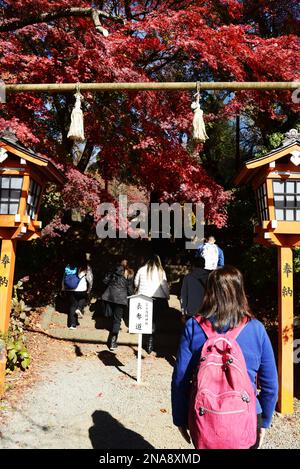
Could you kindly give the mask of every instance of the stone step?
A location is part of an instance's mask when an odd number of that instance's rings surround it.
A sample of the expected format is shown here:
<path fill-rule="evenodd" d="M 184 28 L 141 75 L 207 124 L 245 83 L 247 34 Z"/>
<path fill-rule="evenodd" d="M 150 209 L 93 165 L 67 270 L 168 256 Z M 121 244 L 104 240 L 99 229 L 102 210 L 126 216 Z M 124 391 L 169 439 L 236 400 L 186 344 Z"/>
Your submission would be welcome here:
<path fill-rule="evenodd" d="M 53 337 L 64 340 L 68 340 L 76 342 L 106 343 L 109 334 L 110 320 L 90 310 L 93 308 L 93 299 L 90 307 L 85 307 L 83 318 L 79 320 L 79 326 L 74 330 L 67 328 L 67 315 L 56 311 L 54 307 L 48 306 L 42 314 L 40 322 L 43 330 Z M 174 345 L 178 343 L 178 339 L 182 329 L 181 314 L 178 308 L 179 302 L 175 295 L 171 295 L 169 303 L 170 308 L 166 313 L 162 315 L 159 322 L 157 334 L 162 345 Z M 128 323 L 122 320 L 121 328 L 118 339 L 118 344 L 123 345 L 138 345 L 138 335 L 128 333 Z"/>

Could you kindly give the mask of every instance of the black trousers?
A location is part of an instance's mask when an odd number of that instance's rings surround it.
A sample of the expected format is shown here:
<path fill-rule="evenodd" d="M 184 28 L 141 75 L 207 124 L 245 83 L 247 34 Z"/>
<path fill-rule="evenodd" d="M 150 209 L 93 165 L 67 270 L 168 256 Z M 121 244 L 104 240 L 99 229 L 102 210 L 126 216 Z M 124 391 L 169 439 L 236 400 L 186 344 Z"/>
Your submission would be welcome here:
<path fill-rule="evenodd" d="M 110 303 L 110 304 L 112 311 L 112 322 L 111 333 L 115 335 L 118 335 L 119 331 L 120 331 L 121 321 L 126 310 L 127 306 L 125 305 L 114 303 Z"/>
<path fill-rule="evenodd" d="M 82 292 L 70 291 L 69 293 L 68 291 L 69 297 L 69 306 L 68 323 L 68 327 L 72 327 L 70 326 L 76 327 L 77 323 L 77 319 L 76 310 L 78 310 L 82 311 L 87 302 L 87 292 Z"/>
<path fill-rule="evenodd" d="M 262 421 L 262 416 L 263 415 L 259 414 L 257 416 L 257 439 L 254 445 L 248 449 L 258 449 L 259 445 L 260 433 Z"/>
<path fill-rule="evenodd" d="M 153 338 L 155 333 L 159 328 L 159 319 L 162 314 L 168 309 L 168 300 L 164 298 L 154 297 L 153 298 L 153 307 L 152 328 L 152 334 L 143 334 L 143 339 L 144 346 L 148 346 L 147 345 L 151 340 L 153 343 Z"/>
<path fill-rule="evenodd" d="M 166 298 L 153 297 L 153 317 L 152 332 L 154 333 L 156 330 L 158 326 L 160 317 L 165 311 L 168 307 L 168 302 Z"/>

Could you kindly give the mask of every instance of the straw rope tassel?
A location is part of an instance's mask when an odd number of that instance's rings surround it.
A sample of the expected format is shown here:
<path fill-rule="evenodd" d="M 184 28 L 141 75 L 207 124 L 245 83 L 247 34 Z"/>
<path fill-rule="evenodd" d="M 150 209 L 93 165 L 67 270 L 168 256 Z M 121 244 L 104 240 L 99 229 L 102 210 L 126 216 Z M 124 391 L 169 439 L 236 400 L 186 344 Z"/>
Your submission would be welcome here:
<path fill-rule="evenodd" d="M 192 125 L 193 129 L 193 137 L 195 141 L 203 143 L 208 139 L 208 136 L 206 132 L 205 125 L 203 117 L 203 111 L 200 106 L 200 85 L 197 81 L 197 92 L 195 96 L 196 100 L 192 102 L 191 107 L 192 108 L 194 112 L 193 123 Z"/>
<path fill-rule="evenodd" d="M 79 90 L 79 86 L 77 86 L 77 90 L 74 96 L 75 96 L 76 99 L 74 107 L 72 111 L 71 118 L 71 123 L 69 131 L 67 137 L 75 141 L 84 141 L 85 139 L 84 134 L 84 130 L 83 113 L 81 107 L 81 101 L 83 100 L 83 96 L 81 94 Z"/>

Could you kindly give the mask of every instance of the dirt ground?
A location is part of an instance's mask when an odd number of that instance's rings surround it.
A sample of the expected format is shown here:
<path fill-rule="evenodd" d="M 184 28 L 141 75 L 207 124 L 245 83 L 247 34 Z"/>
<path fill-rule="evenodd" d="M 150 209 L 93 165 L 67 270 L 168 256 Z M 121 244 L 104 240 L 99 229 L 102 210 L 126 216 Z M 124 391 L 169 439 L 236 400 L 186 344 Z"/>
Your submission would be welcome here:
<path fill-rule="evenodd" d="M 17 372 L 7 378 L 8 391 L 0 404 L 0 448 L 95 448 L 99 449 L 124 448 L 188 449 L 188 446 L 172 423 L 170 396 L 170 383 L 175 357 L 171 355 L 160 357 L 144 355 L 142 367 L 143 384 L 139 386 L 135 382 L 136 370 L 136 346 L 120 346 L 115 353 L 109 352 L 104 344 L 95 344 L 73 343 L 50 338 L 40 333 L 30 332 L 28 336 L 28 344 L 32 359 L 31 369 L 24 373 Z M 267 434 L 264 448 L 300 448 L 300 408 L 299 401 L 295 400 L 296 413 L 291 416 L 275 415 L 272 427 Z"/>
<path fill-rule="evenodd" d="M 136 370 L 136 347 L 120 346 L 116 354 L 108 351 L 106 345 L 73 344 L 48 338 L 40 334 L 29 334 L 29 345 L 33 359 L 31 370 L 24 374 L 19 373 L 6 380 L 10 388 L 1 404 L 1 418 L 0 423 L 1 433 L 0 448 L 173 448 L 188 448 L 177 429 L 172 425 L 170 402 L 170 385 L 172 366 L 165 359 L 152 356 L 144 356 L 142 371 L 143 384 L 139 386 L 135 382 Z"/>

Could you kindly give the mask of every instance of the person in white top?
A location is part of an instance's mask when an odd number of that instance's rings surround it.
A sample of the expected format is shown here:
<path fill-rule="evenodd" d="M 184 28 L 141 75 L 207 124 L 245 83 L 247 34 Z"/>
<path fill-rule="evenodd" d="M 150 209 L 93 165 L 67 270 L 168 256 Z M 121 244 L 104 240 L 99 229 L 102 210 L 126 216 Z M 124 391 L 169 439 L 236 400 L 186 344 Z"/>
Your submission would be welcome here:
<path fill-rule="evenodd" d="M 68 292 L 69 300 L 68 327 L 71 329 L 76 329 L 77 323 L 77 319 L 83 317 L 82 311 L 87 302 L 88 295 L 91 291 L 93 283 L 93 275 L 91 267 L 87 262 L 85 256 L 79 256 L 77 259 L 66 266 L 62 284 L 62 291 Z"/>
<path fill-rule="evenodd" d="M 222 249 L 216 244 L 216 240 L 214 236 L 209 236 L 206 241 L 198 246 L 196 254 L 196 258 L 202 256 L 205 260 L 205 270 L 214 270 L 224 266 L 224 254 Z"/>
<path fill-rule="evenodd" d="M 166 274 L 162 266 L 160 258 L 158 255 L 152 255 L 148 260 L 146 264 L 139 269 L 135 277 L 134 282 L 137 294 L 141 294 L 153 298 L 153 321 L 152 334 L 147 336 L 146 351 L 150 354 L 153 350 L 153 338 L 159 316 L 168 308 L 169 290 Z"/>

